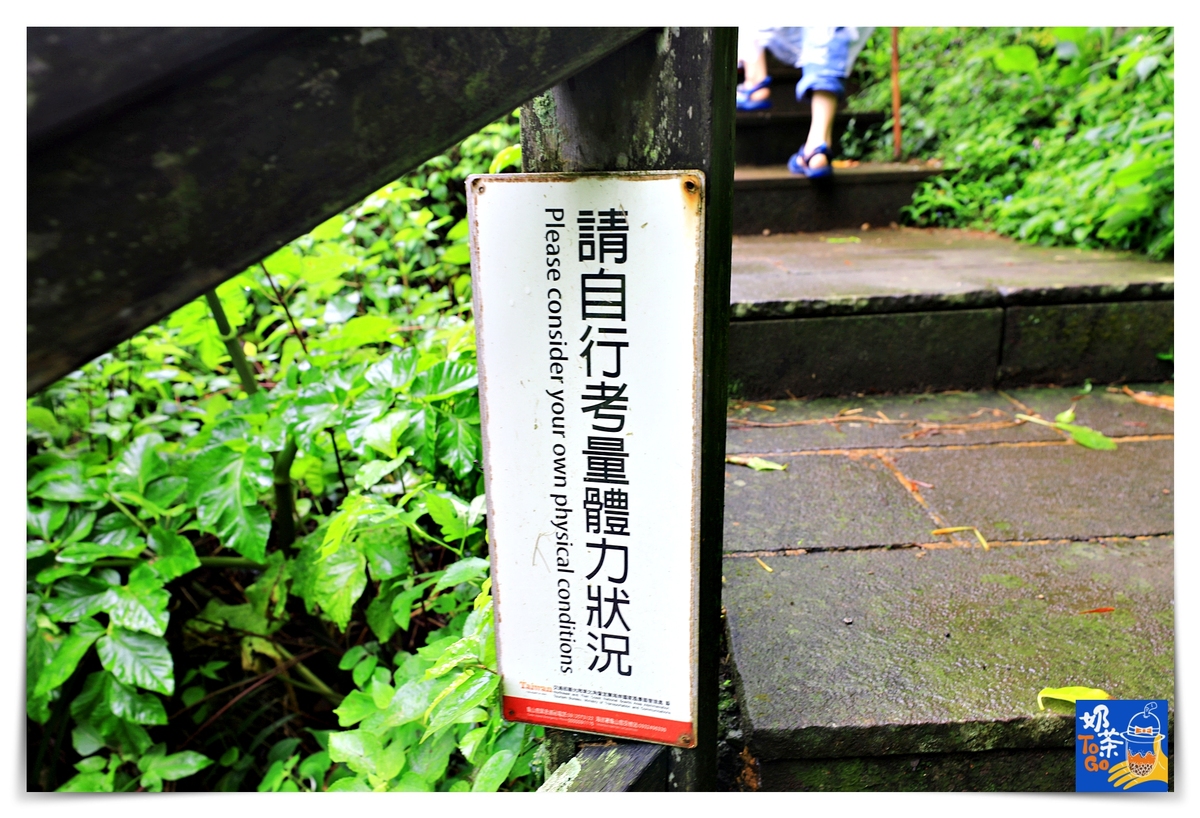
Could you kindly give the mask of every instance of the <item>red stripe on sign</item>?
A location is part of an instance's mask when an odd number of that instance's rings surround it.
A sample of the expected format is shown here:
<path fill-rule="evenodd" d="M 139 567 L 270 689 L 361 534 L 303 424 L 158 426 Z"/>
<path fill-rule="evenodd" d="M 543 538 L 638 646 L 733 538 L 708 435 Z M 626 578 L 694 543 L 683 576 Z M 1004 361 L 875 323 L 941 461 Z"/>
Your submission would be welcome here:
<path fill-rule="evenodd" d="M 694 747 L 696 743 L 692 724 L 640 715 L 560 703 L 505 696 L 503 700 L 504 715 L 508 720 L 576 730 L 624 738 L 631 738 L 682 747 Z"/>

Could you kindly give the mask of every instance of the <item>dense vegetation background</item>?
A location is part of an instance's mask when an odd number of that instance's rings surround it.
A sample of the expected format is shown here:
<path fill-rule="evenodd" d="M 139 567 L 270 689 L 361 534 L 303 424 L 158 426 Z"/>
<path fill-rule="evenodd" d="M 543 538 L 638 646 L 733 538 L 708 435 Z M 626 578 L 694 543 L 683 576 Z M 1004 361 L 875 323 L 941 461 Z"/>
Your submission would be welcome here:
<path fill-rule="evenodd" d="M 466 175 L 520 162 L 515 115 L 484 129 L 197 300 L 29 399 L 27 407 L 27 766 L 29 790 L 489 790 L 535 788 L 544 774 L 539 731 L 500 719 L 484 528 L 479 419 L 464 192 Z M 958 170 L 921 188 L 907 215 L 916 224 L 984 227 L 1038 242 L 1133 249 L 1163 258 L 1173 250 L 1173 35 L 1169 29 L 903 29 L 901 39 L 905 150 L 913 158 L 941 157 Z M 890 110 L 888 31 L 880 28 L 859 62 L 856 110 Z M 843 156 L 890 159 L 890 122 L 878 129 L 850 132 Z"/>
<path fill-rule="evenodd" d="M 33 397 L 28 403 L 27 638 L 28 787 L 49 790 L 489 790 L 528 788 L 539 781 L 538 731 L 500 719 L 483 516 L 479 418 L 464 190 L 466 176 L 518 160 L 516 119 L 509 116 L 323 224 L 243 273 Z"/>
<path fill-rule="evenodd" d="M 940 158 L 954 171 L 922 185 L 906 215 L 911 224 L 984 228 L 1042 244 L 1135 250 L 1160 259 L 1173 254 L 1174 132 L 1174 67 L 1173 30 L 1169 28 L 901 28 L 899 41 L 904 158 Z M 850 110 L 891 112 L 890 29 L 879 27 L 854 66 L 861 90 L 848 101 Z M 843 156 L 887 162 L 892 158 L 891 119 L 882 126 L 853 133 L 842 143 Z"/>

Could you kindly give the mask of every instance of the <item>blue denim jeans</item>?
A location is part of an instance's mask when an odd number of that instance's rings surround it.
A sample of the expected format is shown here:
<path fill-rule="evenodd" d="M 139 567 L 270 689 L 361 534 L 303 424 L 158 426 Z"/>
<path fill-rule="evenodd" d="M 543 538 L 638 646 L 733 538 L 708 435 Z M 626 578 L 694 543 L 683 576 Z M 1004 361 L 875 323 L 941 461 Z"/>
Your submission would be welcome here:
<path fill-rule="evenodd" d="M 875 27 L 775 27 L 760 29 L 739 28 L 738 60 L 752 59 L 761 49 L 768 49 L 779 61 L 802 68 L 802 78 L 796 87 L 796 98 L 801 101 L 813 91 L 826 91 L 837 94 L 840 100 L 845 94 L 843 79 L 850 74 L 854 61 Z"/>

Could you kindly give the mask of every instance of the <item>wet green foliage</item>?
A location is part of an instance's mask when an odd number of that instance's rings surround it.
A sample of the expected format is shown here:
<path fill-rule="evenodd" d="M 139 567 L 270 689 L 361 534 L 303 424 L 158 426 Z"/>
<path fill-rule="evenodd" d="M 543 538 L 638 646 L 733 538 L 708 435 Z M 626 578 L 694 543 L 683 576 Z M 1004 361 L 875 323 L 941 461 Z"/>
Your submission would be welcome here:
<path fill-rule="evenodd" d="M 1169 28 L 1057 28 L 902 28 L 900 34 L 903 146 L 905 157 L 941 158 L 952 171 L 922 185 L 905 215 L 912 224 L 932 226 L 983 227 L 1039 244 L 1135 250 L 1159 259 L 1173 255 L 1174 131 L 1174 31 Z M 860 110 L 891 110 L 890 29 L 877 29 L 855 68 L 864 86 L 851 105 Z M 844 143 L 850 158 L 892 159 L 891 119 L 878 128 L 854 134 Z"/>
<path fill-rule="evenodd" d="M 464 193 L 466 175 L 484 171 L 519 138 L 515 118 L 509 116 L 333 218 L 216 289 L 236 338 L 221 338 L 210 305 L 201 297 L 28 400 L 27 693 L 29 789 L 86 790 L 525 790 L 536 784 L 539 731 L 501 720 L 486 552 L 479 410 Z M 231 353 L 247 360 L 254 382 L 240 381 Z"/>

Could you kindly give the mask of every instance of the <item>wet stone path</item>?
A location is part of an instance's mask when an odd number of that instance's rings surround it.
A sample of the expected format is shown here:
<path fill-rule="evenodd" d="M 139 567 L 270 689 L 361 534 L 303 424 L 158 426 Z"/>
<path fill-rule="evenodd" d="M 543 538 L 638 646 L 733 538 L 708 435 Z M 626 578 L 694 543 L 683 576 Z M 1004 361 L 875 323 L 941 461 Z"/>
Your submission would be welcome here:
<path fill-rule="evenodd" d="M 1171 383 L 1123 387 L 1049 388 L 735 404 L 728 418 L 727 451 L 735 461 L 757 456 L 788 468 L 762 471 L 727 463 L 723 597 L 742 733 L 763 789 L 1073 789 L 1071 706 L 1038 710 L 1037 690 L 1068 685 L 1099 687 L 1119 698 L 1162 697 L 1174 704 L 1173 412 L 1136 400 L 1134 394 L 1172 395 Z M 1073 405 L 1077 423 L 1104 433 L 1117 443 L 1113 451 L 1086 449 L 1056 430 L 1015 418 L 1018 413 L 1050 420 Z M 969 525 L 975 531 L 934 532 Z"/>

